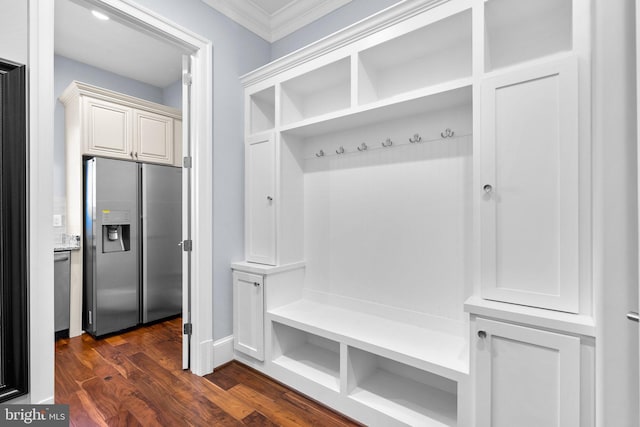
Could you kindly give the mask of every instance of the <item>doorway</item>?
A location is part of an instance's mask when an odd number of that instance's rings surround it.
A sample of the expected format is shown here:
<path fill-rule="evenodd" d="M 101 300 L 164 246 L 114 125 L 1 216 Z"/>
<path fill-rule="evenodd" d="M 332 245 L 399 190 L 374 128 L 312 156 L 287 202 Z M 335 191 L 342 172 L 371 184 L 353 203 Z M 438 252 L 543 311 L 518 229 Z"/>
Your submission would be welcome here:
<path fill-rule="evenodd" d="M 192 352 L 188 352 L 189 335 L 185 335 L 183 341 L 183 366 L 200 375 L 210 372 L 213 367 L 209 349 L 212 336 L 211 282 L 212 274 L 210 263 L 212 243 L 211 232 L 211 198 L 199 198 L 197 206 L 193 204 L 194 194 L 211 194 L 211 135 L 212 83 L 211 42 L 185 32 L 174 24 L 147 10 L 143 10 L 126 0 L 73 0 L 74 4 L 89 9 L 97 9 L 115 21 L 131 30 L 138 32 L 182 51 L 185 59 L 180 61 L 178 79 L 182 81 L 183 137 L 183 157 L 191 159 L 183 170 L 183 240 L 190 241 L 192 235 L 205 237 L 193 240 L 190 251 L 185 251 L 183 258 L 183 322 L 192 324 L 191 333 Z M 53 9 L 47 18 L 54 22 Z M 198 284 L 192 287 L 188 286 L 189 282 Z M 42 41 L 40 46 L 47 46 Z M 44 49 L 40 54 L 45 55 Z"/>

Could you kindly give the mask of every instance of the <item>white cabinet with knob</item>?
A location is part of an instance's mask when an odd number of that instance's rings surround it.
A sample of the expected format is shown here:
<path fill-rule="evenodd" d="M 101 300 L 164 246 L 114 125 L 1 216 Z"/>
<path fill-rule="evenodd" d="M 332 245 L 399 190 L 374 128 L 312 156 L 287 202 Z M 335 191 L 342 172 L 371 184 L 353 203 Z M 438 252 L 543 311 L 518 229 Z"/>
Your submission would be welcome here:
<path fill-rule="evenodd" d="M 234 349 L 250 356 L 258 360 L 264 360 L 264 279 L 263 275 L 250 273 L 239 271 L 233 271 L 233 325 Z"/>
<path fill-rule="evenodd" d="M 480 204 L 481 230 L 482 296 L 489 299 L 578 313 L 579 309 L 579 151 L 578 63 L 576 56 L 570 56 L 488 77 L 482 81 L 482 130 L 481 159 L 482 199 Z"/>
<path fill-rule="evenodd" d="M 245 147 L 245 178 L 245 197 L 246 221 L 245 225 L 246 241 L 246 257 L 248 261 L 262 264 L 275 265 L 276 261 L 276 230 L 275 191 L 275 156 L 274 135 L 272 131 L 248 137 Z"/>

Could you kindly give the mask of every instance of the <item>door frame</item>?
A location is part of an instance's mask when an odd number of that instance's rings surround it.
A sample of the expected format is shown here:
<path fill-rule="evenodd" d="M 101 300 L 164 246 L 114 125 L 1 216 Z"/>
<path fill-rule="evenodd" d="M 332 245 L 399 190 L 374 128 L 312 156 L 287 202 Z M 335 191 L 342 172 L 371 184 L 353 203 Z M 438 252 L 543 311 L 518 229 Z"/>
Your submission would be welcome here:
<path fill-rule="evenodd" d="M 190 363 L 191 371 L 200 376 L 213 371 L 213 275 L 211 260 L 213 256 L 212 188 L 213 184 L 212 122 L 213 104 L 213 47 L 210 41 L 129 0 L 85 0 L 106 10 L 135 27 L 178 45 L 192 52 L 192 88 L 190 125 L 183 127 L 183 140 L 190 127 L 190 143 L 182 146 L 191 146 L 192 168 L 188 169 L 192 176 L 191 199 L 193 203 L 191 211 L 192 234 L 199 237 L 194 239 L 191 257 L 191 311 L 192 329 Z M 53 301 L 53 298 L 35 298 L 34 294 L 42 290 L 53 297 L 53 275 L 38 270 L 44 264 L 53 266 L 51 230 L 51 217 L 53 210 L 51 191 L 53 131 L 54 104 L 53 99 L 53 65 L 54 47 L 53 43 L 54 9 L 50 0 L 29 0 L 29 25 L 30 149 L 30 234 L 31 314 L 31 331 L 41 330 L 31 342 L 44 339 L 50 344 L 49 335 L 53 338 L 53 323 L 34 314 L 41 308 L 47 313 L 53 313 L 53 302 L 46 307 L 40 301 Z M 53 378 L 53 368 L 51 363 L 51 372 L 40 373 Z M 34 362 L 31 366 L 33 374 Z"/>

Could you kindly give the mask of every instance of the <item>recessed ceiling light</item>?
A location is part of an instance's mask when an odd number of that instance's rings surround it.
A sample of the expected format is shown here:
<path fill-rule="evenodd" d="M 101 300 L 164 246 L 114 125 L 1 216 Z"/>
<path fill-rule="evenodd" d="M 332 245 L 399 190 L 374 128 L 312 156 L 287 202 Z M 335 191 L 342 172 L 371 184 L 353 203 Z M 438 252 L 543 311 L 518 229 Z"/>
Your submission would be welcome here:
<path fill-rule="evenodd" d="M 105 20 L 103 21 L 109 20 L 109 17 L 103 13 L 100 12 L 96 10 L 92 10 L 92 12 L 91 12 L 93 16 L 100 20 Z"/>

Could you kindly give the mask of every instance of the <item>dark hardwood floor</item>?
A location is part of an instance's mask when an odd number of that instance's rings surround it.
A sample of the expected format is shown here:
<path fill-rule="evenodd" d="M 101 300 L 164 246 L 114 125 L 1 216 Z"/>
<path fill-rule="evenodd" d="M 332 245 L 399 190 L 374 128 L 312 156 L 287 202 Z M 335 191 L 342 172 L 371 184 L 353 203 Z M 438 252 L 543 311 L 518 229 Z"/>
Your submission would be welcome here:
<path fill-rule="evenodd" d="M 85 334 L 81 337 L 60 340 L 56 342 L 55 397 L 56 403 L 70 404 L 70 426 L 241 426 L 354 426 L 359 425 L 237 362 L 233 362 L 217 369 L 213 374 L 201 378 L 181 369 L 181 319 L 174 319 L 169 321 L 142 328 L 117 336 L 96 340 Z"/>

